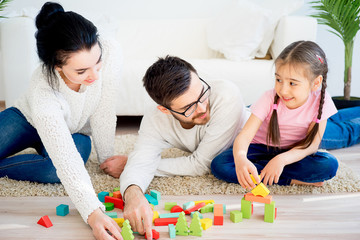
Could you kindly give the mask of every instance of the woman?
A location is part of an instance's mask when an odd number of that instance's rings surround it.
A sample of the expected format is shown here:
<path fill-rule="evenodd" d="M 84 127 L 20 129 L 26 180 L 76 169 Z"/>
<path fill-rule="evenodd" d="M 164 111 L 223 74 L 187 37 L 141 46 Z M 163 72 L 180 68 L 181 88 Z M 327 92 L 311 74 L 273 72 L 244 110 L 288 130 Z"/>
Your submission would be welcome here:
<path fill-rule="evenodd" d="M 38 54 L 42 64 L 33 74 L 29 88 L 26 94 L 15 103 L 14 107 L 9 108 L 0 113 L 0 177 L 7 176 L 12 179 L 49 183 L 61 182 L 86 223 L 90 225 L 96 238 L 101 239 L 122 239 L 119 226 L 110 218 L 104 214 L 104 206 L 97 198 L 88 174 L 84 166 L 90 154 L 91 146 L 91 134 L 99 161 L 104 164 L 110 160 L 115 161 L 126 162 L 126 156 L 113 156 L 114 137 L 116 124 L 115 103 L 114 104 L 116 84 L 120 75 L 120 67 L 119 51 L 114 44 L 109 41 L 100 41 L 96 27 L 88 20 L 73 12 L 65 12 L 61 5 L 49 2 L 44 4 L 36 19 L 36 38 Z M 35 148 L 38 154 L 26 154 L 10 156 L 28 147 Z"/>

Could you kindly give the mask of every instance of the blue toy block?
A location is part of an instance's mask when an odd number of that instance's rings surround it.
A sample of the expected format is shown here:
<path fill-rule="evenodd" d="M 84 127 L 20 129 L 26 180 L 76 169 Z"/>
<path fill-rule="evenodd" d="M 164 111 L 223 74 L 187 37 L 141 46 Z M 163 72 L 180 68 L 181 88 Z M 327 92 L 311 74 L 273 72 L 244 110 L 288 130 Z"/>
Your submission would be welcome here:
<path fill-rule="evenodd" d="M 195 206 L 195 203 L 192 201 L 188 202 L 183 204 L 183 209 L 185 210 Z"/>
<path fill-rule="evenodd" d="M 150 190 L 150 195 L 158 201 L 162 200 L 161 199 L 161 193 L 158 191 L 154 190 Z"/>
<path fill-rule="evenodd" d="M 62 204 L 56 207 L 56 215 L 61 216 L 67 216 L 65 215 L 69 214 L 69 206 L 64 204 Z"/>
<path fill-rule="evenodd" d="M 202 219 L 203 219 L 203 215 L 199 212 L 198 211 L 199 218 Z M 197 211 L 193 212 L 191 212 L 191 218 L 193 218 L 193 216 Z"/>
<path fill-rule="evenodd" d="M 159 218 L 178 218 L 180 214 L 180 212 L 176 212 L 174 213 L 169 213 L 159 214 Z"/>
<path fill-rule="evenodd" d="M 105 202 L 105 196 L 109 196 L 109 192 L 103 192 L 105 191 L 101 192 L 98 194 L 98 197 L 101 202 Z"/>
<path fill-rule="evenodd" d="M 106 215 L 112 218 L 118 218 L 117 213 L 118 212 L 105 212 Z"/>
<path fill-rule="evenodd" d="M 158 205 L 158 201 L 154 198 L 148 194 L 145 194 L 145 196 L 149 203 L 154 205 L 154 206 Z"/>
<path fill-rule="evenodd" d="M 174 225 L 172 224 L 170 224 L 168 225 L 169 233 L 170 238 L 175 238 L 176 236 L 176 230 Z"/>

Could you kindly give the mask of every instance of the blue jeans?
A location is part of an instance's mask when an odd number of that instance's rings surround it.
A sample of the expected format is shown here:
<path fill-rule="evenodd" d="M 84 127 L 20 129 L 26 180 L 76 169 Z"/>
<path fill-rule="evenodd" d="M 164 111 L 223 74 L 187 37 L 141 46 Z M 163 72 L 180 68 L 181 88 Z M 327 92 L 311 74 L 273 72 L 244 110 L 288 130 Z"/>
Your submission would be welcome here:
<path fill-rule="evenodd" d="M 339 110 L 337 114 L 333 115 L 332 117 L 328 119 L 326 129 L 321 142 L 320 148 L 327 149 L 335 149 L 347 147 L 360 143 L 360 107 L 353 107 Z"/>
<path fill-rule="evenodd" d="M 289 185 L 292 179 L 310 183 L 319 182 L 333 178 L 336 174 L 338 167 L 338 160 L 332 155 L 325 152 L 317 152 L 297 162 L 285 166 L 279 180 L 278 185 Z M 236 174 L 233 153 L 233 149 L 231 148 L 215 157 L 211 164 L 211 170 L 214 176 L 221 180 L 232 183 L 238 183 L 237 175 Z M 253 162 L 256 167 L 259 174 L 269 161 L 276 156 L 289 150 L 279 149 L 271 147 L 267 148 L 267 146 L 262 144 L 250 144 L 247 155 L 248 159 Z"/>
<path fill-rule="evenodd" d="M 56 170 L 48 154 L 41 141 L 36 129 L 29 123 L 21 112 L 16 108 L 12 107 L 0 112 L 0 177 L 8 176 L 9 178 L 17 180 L 24 180 L 43 183 L 59 183 L 60 181 L 56 173 Z M 89 157 L 91 150 L 91 142 L 90 137 L 76 132 L 72 137 L 85 165 Z M 13 156 L 11 156 L 27 148 L 34 148 L 38 154 L 24 154 Z"/>

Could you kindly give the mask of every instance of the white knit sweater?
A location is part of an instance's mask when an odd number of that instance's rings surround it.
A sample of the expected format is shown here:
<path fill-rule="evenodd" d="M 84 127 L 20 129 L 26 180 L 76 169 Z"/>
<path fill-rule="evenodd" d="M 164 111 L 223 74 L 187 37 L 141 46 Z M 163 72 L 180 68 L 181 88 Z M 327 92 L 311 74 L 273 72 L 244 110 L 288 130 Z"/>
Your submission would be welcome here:
<path fill-rule="evenodd" d="M 101 41 L 102 47 L 103 64 L 99 75 L 99 79 L 90 86 L 86 86 L 82 85 L 78 93 L 72 90 L 70 90 L 57 72 L 59 84 L 58 90 L 54 90 L 50 87 L 40 65 L 34 72 L 27 93 L 15 103 L 15 107 L 19 109 L 24 115 L 29 123 L 36 128 L 39 135 L 57 171 L 57 174 L 72 201 L 80 213 L 86 224 L 89 215 L 98 208 L 104 209 L 104 207 L 97 197 L 94 190 L 88 173 L 85 168 L 82 158 L 77 150 L 73 140 L 71 134 L 76 133 L 91 135 L 100 163 L 114 154 L 114 140 L 116 124 L 115 101 L 115 93 L 120 76 L 121 62 L 121 57 L 120 50 L 114 41 Z"/>
<path fill-rule="evenodd" d="M 125 168 L 120 177 L 120 190 L 123 194 L 127 187 L 134 184 L 140 187 L 144 193 L 154 176 L 167 176 L 182 175 L 193 176 L 202 175 L 210 172 L 210 167 L 212 159 L 220 153 L 231 146 L 235 138 L 247 120 L 250 114 L 245 107 L 239 89 L 232 82 L 224 81 L 214 81 L 210 83 L 211 87 L 210 104 L 210 119 L 208 123 L 204 125 L 196 125 L 190 129 L 184 129 L 176 119 L 171 115 L 160 112 L 156 107 L 152 107 L 144 116 L 142 120 L 137 141 L 134 150 L 130 155 Z M 161 159 L 161 153 L 164 149 L 174 147 L 191 153 L 189 156 Z"/>

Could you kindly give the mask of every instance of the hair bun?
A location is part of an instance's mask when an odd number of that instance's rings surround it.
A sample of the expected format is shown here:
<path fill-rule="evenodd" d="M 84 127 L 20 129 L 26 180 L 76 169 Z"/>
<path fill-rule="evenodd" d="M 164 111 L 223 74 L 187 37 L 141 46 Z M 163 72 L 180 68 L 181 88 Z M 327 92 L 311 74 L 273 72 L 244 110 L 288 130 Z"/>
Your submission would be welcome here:
<path fill-rule="evenodd" d="M 39 29 L 47 25 L 50 19 L 50 17 L 56 13 L 60 12 L 64 12 L 64 10 L 62 6 L 60 4 L 52 2 L 46 2 L 42 7 L 39 13 L 36 18 L 36 27 Z"/>

